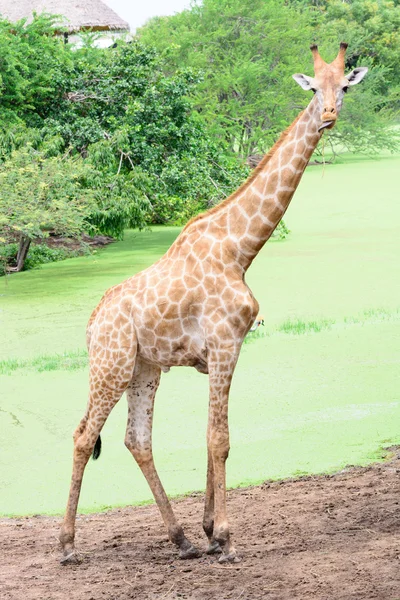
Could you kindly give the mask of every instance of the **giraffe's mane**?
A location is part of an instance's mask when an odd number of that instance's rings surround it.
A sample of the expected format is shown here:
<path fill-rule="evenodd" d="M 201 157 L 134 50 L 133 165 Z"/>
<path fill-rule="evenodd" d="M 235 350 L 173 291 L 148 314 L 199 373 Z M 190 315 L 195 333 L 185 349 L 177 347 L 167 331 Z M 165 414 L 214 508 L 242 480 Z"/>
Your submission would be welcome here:
<path fill-rule="evenodd" d="M 195 222 L 204 219 L 205 217 L 218 211 L 223 207 L 230 203 L 256 179 L 265 166 L 284 142 L 304 112 L 302 111 L 285 131 L 284 130 L 279 138 L 270 150 L 263 157 L 259 163 L 254 169 L 246 180 L 229 196 L 208 210 L 195 216 L 189 220 L 184 228 L 184 230 L 190 225 Z"/>

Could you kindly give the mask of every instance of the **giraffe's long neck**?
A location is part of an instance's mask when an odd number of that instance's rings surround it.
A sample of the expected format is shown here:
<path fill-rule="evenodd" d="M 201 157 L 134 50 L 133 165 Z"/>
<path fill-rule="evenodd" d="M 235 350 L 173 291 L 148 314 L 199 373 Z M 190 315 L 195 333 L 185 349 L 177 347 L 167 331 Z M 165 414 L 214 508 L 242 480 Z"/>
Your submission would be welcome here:
<path fill-rule="evenodd" d="M 232 245 L 232 251 L 236 253 L 236 258 L 245 272 L 273 232 L 284 214 L 301 179 L 302 175 L 321 136 L 318 130 L 320 123 L 320 110 L 317 101 L 314 97 L 307 108 L 299 115 L 270 152 L 261 162 L 255 174 L 230 198 L 219 207 L 211 217 L 215 226 L 219 224 L 226 227 L 229 232 L 225 242 Z"/>

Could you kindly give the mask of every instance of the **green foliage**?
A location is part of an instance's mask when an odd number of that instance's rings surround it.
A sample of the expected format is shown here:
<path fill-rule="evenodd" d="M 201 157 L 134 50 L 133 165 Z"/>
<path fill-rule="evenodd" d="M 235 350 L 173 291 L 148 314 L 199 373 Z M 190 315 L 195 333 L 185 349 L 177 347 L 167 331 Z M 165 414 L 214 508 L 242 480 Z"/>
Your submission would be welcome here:
<path fill-rule="evenodd" d="M 267 149 L 286 125 L 288 117 L 294 116 L 302 102 L 301 93 L 286 74 L 298 71 L 307 66 L 308 62 L 304 55 L 304 39 L 311 38 L 312 30 L 307 14 L 301 14 L 293 8 L 287 7 L 283 9 L 281 0 L 266 1 L 260 0 L 205 0 L 202 4 L 174 16 L 151 21 L 140 33 L 141 38 L 163 50 L 172 45 L 172 50 L 168 52 L 167 59 L 172 69 L 184 64 L 204 72 L 204 78 L 198 89 L 196 104 L 215 134 L 226 141 L 233 150 L 246 157 L 260 148 Z M 285 34 L 285 45 L 281 42 L 283 30 Z"/>
<path fill-rule="evenodd" d="M 55 262 L 76 256 L 79 256 L 90 253 L 89 249 L 83 245 L 78 250 L 73 250 L 66 248 L 52 248 L 44 244 L 33 244 L 29 249 L 29 251 L 25 261 L 25 270 L 32 269 L 41 265 L 44 265 L 48 263 Z"/>
<path fill-rule="evenodd" d="M 116 49 L 105 51 L 88 49 L 76 52 L 74 69 L 62 102 L 49 106 L 49 116 L 42 130 L 44 138 L 60 137 L 65 145 L 84 156 L 101 174 L 102 182 L 101 191 L 96 196 L 99 208 L 96 217 L 91 220 L 104 233 L 120 236 L 125 226 L 143 227 L 146 221 L 161 223 L 182 221 L 226 196 L 244 179 L 248 171 L 218 143 L 212 141 L 200 116 L 193 111 L 190 97 L 199 81 L 191 69 L 178 71 L 173 75 L 165 75 L 164 59 L 155 50 L 136 41 L 128 44 L 120 43 Z"/>
<path fill-rule="evenodd" d="M 0 244 L 0 276 L 6 275 L 6 269 L 8 264 L 15 261 L 18 251 L 18 244 L 15 243 L 11 244 Z"/>
<path fill-rule="evenodd" d="M 273 233 L 273 236 L 279 239 L 279 240 L 283 240 L 289 235 L 290 231 L 290 230 L 287 226 L 284 220 L 281 220 L 278 225 L 276 229 Z"/>
<path fill-rule="evenodd" d="M 398 111 L 400 54 L 399 31 L 400 9 L 398 3 L 390 0 L 344 2 L 340 0 L 293 0 L 289 2 L 277 0 L 205 0 L 200 4 L 194 4 L 190 9 L 173 16 L 153 19 L 138 33 L 143 41 L 154 45 L 165 54 L 167 67 L 172 70 L 186 66 L 203 72 L 203 80 L 197 88 L 196 105 L 211 129 L 214 139 L 219 138 L 242 157 L 267 150 L 307 101 L 302 90 L 293 82 L 291 75 L 296 72 L 312 73 L 312 60 L 307 46 L 312 40 L 319 43 L 326 60 L 332 60 L 336 55 L 339 41 L 345 39 L 350 45 L 347 61 L 349 71 L 360 63 L 370 68 L 367 80 L 348 96 L 339 124 L 330 135 L 333 146 L 339 144 L 352 151 L 366 151 L 399 148 L 397 131 L 391 127 Z"/>
<path fill-rule="evenodd" d="M 384 149 L 395 151 L 399 149 L 398 129 L 392 127 L 398 118 L 400 106 L 400 5 L 394 0 L 380 0 L 376 2 L 369 0 L 357 0 L 349 2 L 338 0 L 325 0 L 318 3 L 321 16 L 321 24 L 316 38 L 323 44 L 324 38 L 331 38 L 330 46 L 337 40 L 344 39 L 350 44 L 345 61 L 348 71 L 360 65 L 369 66 L 369 72 L 364 84 L 357 87 L 346 97 L 338 129 L 331 130 L 329 138 L 332 144 L 342 144 L 345 149 L 350 149 L 355 152 L 372 152 Z"/>
<path fill-rule="evenodd" d="M 22 120 L 31 125 L 35 125 L 39 119 L 45 119 L 49 103 L 60 100 L 63 93 L 63 82 L 71 64 L 71 51 L 65 47 L 61 38 L 54 36 L 52 27 L 53 19 L 45 16 L 36 16 L 30 24 L 22 20 L 17 23 L 12 24 L 5 20 L 0 20 L 0 127 L 8 127 L 10 123 L 15 123 Z"/>
<path fill-rule="evenodd" d="M 51 19 L 36 16 L 31 24 L 0 22 L 0 45 L 4 58 L 0 66 L 1 85 L 0 108 L 6 117 L 0 124 L 0 176 L 4 184 L 0 204 L 0 235 L 6 240 L 28 240 L 47 235 L 51 231 L 76 236 L 82 231 L 89 233 L 100 232 L 120 238 L 127 227 L 143 228 L 149 223 L 183 223 L 196 213 L 208 208 L 231 193 L 248 175 L 249 169 L 226 145 L 228 130 L 220 136 L 221 126 L 215 121 L 216 129 L 206 124 L 211 110 L 205 105 L 194 111 L 193 104 L 199 85 L 204 87 L 197 64 L 170 69 L 171 50 L 161 52 L 136 40 L 129 43 L 120 42 L 114 49 L 93 48 L 91 36 L 86 37 L 84 46 L 74 52 L 53 35 Z M 246 98 L 241 109 L 246 110 Z"/>
<path fill-rule="evenodd" d="M 85 170 L 86 181 L 80 183 L 87 205 L 81 225 L 87 233 L 100 232 L 120 238 L 126 227 L 144 228 L 148 223 L 181 222 L 226 196 L 244 179 L 248 171 L 217 142 L 212 141 L 199 114 L 193 110 L 191 98 L 199 79 L 190 68 L 166 75 L 165 60 L 158 51 L 139 42 L 119 43 L 116 49 L 99 49 L 92 46 L 93 39 L 87 36 L 83 48 L 74 51 L 53 35 L 51 19 L 36 16 L 31 24 L 0 22 L 1 82 L 0 108 L 5 120 L 0 120 L 0 161 L 5 161 L 9 185 L 11 181 L 11 163 L 27 145 L 39 153 L 48 165 L 54 164 L 50 159 L 60 159 L 66 165 L 78 165 Z M 20 221 L 17 229 L 12 228 L 4 199 L 0 208 L 0 227 L 31 237 L 42 235 L 42 228 L 28 217 L 33 209 L 34 181 L 22 220 L 23 204 L 17 203 Z M 58 230 L 54 218 L 61 214 L 55 198 L 53 221 L 45 224 L 44 230 Z M 27 183 L 29 167 L 26 163 L 21 172 L 24 189 L 18 194 L 28 193 Z M 64 183 L 55 185 L 62 193 L 66 192 Z M 69 235 L 76 235 L 71 222 L 70 218 Z M 19 178 L 14 170 L 14 183 Z M 49 198 L 48 211 L 53 200 Z"/>
<path fill-rule="evenodd" d="M 79 249 L 73 250 L 64 247 L 56 248 L 50 247 L 45 244 L 31 244 L 24 263 L 23 270 L 28 270 L 39 267 L 40 265 L 64 260 L 68 258 L 84 255 L 90 253 L 89 248 L 82 244 Z M 18 254 L 18 243 L 0 245 L 0 276 L 5 275 L 7 266 L 15 262 Z"/>
<path fill-rule="evenodd" d="M 308 321 L 304 321 L 301 319 L 289 319 L 280 325 L 277 330 L 286 334 L 302 335 L 308 333 L 318 333 L 326 329 L 330 329 L 334 321 L 326 319 L 312 320 Z"/>
<path fill-rule="evenodd" d="M 340 121 L 328 138 L 335 152 L 342 147 L 359 152 L 398 148 L 398 130 L 393 126 L 399 110 L 400 18 L 397 0 L 356 0 L 352 2 L 337 0 L 206 0 L 175 16 L 153 19 L 140 33 L 140 39 L 110 49 L 94 48 L 94 35 L 86 35 L 83 47 L 77 51 L 54 35 L 52 18 L 36 16 L 31 23 L 0 21 L 0 235 L 5 241 L 28 240 L 57 231 L 71 236 L 98 231 L 121 238 L 126 227 L 144 228 L 148 223 L 181 223 L 230 194 L 250 172 L 243 162 L 251 154 L 267 150 L 306 102 L 303 91 L 290 79 L 293 72 L 313 72 L 307 41 L 318 41 L 327 60 L 334 58 L 340 39 L 348 41 L 347 69 L 363 64 L 371 68 L 367 79 L 347 96 Z M 278 234 L 283 238 L 287 233 L 281 224 Z"/>
<path fill-rule="evenodd" d="M 50 232 L 72 236 L 76 236 L 87 229 L 88 218 L 94 207 L 93 193 L 89 186 L 90 170 L 81 159 L 64 159 L 60 156 L 48 158 L 42 152 L 38 152 L 28 146 L 12 153 L 10 158 L 0 165 L 0 231 L 4 238 L 8 236 L 23 236 L 30 239 L 47 237 Z"/>

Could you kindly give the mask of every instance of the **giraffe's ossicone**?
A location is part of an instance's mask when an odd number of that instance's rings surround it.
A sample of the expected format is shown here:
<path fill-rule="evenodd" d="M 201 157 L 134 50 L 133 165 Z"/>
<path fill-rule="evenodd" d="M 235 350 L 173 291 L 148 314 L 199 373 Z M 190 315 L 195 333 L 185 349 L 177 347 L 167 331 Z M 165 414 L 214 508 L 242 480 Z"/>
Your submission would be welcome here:
<path fill-rule="evenodd" d="M 162 372 L 173 366 L 192 366 L 209 376 L 209 414 L 207 434 L 208 461 L 203 528 L 209 540 L 208 553 L 220 553 L 220 562 L 238 561 L 236 552 L 231 543 L 226 513 L 225 462 L 229 452 L 228 399 L 232 377 L 243 340 L 258 314 L 258 304 L 245 281 L 245 274 L 254 258 L 271 235 L 288 207 L 306 166 L 325 129 L 333 127 L 338 117 L 346 88 L 360 82 L 368 69 L 360 67 L 344 75 L 346 45 L 342 42 L 337 58 L 330 64 L 324 63 L 315 45 L 311 47 L 314 59 L 314 78 L 299 73 L 292 77 L 305 89 L 314 91 L 314 96 L 308 106 L 284 133 L 245 183 L 232 195 L 214 208 L 190 221 L 165 255 L 151 267 L 107 291 L 88 322 L 87 339 L 90 361 L 90 389 L 87 410 L 74 435 L 73 471 L 69 499 L 60 537 L 63 550 L 62 563 L 77 561 L 77 554 L 74 548 L 75 520 L 83 473 L 107 417 L 125 391 L 128 399 L 128 418 L 125 443 L 138 463 L 151 488 L 172 542 L 178 546 L 180 558 L 193 558 L 202 554 L 187 539 L 176 519 L 154 466 L 151 439 L 154 400 Z"/>

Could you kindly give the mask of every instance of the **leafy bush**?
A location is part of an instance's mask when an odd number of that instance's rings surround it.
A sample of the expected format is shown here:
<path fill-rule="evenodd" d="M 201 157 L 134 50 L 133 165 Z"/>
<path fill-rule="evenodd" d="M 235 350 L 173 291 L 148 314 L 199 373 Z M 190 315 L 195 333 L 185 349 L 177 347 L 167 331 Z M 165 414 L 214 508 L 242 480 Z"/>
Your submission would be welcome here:
<path fill-rule="evenodd" d="M 69 250 L 65 248 L 51 248 L 45 244 L 31 245 L 24 266 L 24 270 L 27 270 L 35 268 L 43 264 L 60 261 L 80 254 L 80 252 L 73 250 Z"/>
<path fill-rule="evenodd" d="M 70 258 L 78 256 L 90 254 L 90 249 L 86 244 L 82 244 L 79 249 L 72 250 L 64 247 L 58 248 L 52 248 L 45 244 L 32 244 L 29 250 L 25 261 L 23 270 L 28 270 L 36 268 L 43 264 L 60 261 Z M 0 276 L 5 275 L 7 266 L 15 262 L 18 251 L 18 244 L 14 243 L 10 244 L 0 245 Z"/>
<path fill-rule="evenodd" d="M 183 225 L 194 215 L 204 210 L 204 205 L 200 202 L 191 199 L 187 200 L 177 196 L 164 197 L 163 195 L 159 195 L 152 207 L 152 222 L 158 224 Z"/>
<path fill-rule="evenodd" d="M 8 244 L 0 245 L 0 276 L 3 276 L 6 272 L 6 268 L 8 264 L 12 263 L 16 259 L 18 251 L 18 244 L 14 243 Z"/>
<path fill-rule="evenodd" d="M 88 220 L 95 207 L 93 184 L 93 172 L 82 159 L 73 159 L 57 156 L 48 158 L 44 152 L 37 151 L 28 146 L 12 152 L 10 157 L 0 167 L 0 237 L 5 241 L 14 241 L 17 237 L 19 244 L 16 264 L 12 270 L 18 271 L 22 270 L 32 240 L 38 237 L 45 238 L 52 232 L 58 234 L 76 237 L 91 228 Z"/>
<path fill-rule="evenodd" d="M 38 15 L 29 23 L 23 20 L 12 24 L 6 20 L 0 18 L 0 81 L 1 87 L 0 108 L 0 125 L 8 129 L 11 124 L 25 122 L 30 126 L 36 126 L 40 118 L 45 118 L 48 108 L 52 103 L 56 103 L 62 98 L 64 91 L 64 83 L 72 67 L 73 54 L 69 45 L 64 44 L 61 38 L 53 35 L 53 23 L 55 19 L 49 16 Z"/>

